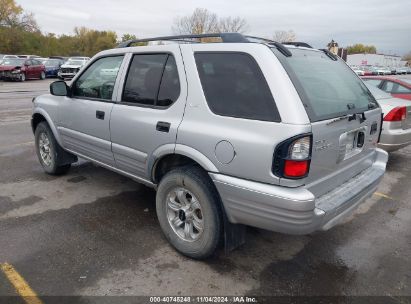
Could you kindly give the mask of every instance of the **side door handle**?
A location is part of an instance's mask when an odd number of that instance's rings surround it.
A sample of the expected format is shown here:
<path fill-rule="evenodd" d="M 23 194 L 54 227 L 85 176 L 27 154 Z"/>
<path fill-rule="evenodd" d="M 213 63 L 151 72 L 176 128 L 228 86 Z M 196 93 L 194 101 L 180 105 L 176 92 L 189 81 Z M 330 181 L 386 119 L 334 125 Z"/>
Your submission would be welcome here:
<path fill-rule="evenodd" d="M 168 122 L 159 121 L 156 126 L 156 130 L 161 132 L 165 132 L 168 133 L 170 129 L 171 124 Z"/>
<path fill-rule="evenodd" d="M 102 120 L 104 120 L 105 114 L 105 112 L 103 111 L 96 111 L 96 118 Z"/>

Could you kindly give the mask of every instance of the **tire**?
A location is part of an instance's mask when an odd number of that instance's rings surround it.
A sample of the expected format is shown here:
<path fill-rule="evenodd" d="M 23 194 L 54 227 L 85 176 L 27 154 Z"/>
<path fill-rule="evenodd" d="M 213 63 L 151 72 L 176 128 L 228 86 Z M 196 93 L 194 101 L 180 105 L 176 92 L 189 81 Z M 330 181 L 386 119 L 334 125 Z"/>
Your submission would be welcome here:
<path fill-rule="evenodd" d="M 20 77 L 20 81 L 23 82 L 26 80 L 26 76 L 25 73 L 21 73 Z"/>
<path fill-rule="evenodd" d="M 65 154 L 66 153 L 57 142 L 50 128 L 46 122 L 40 122 L 37 126 L 35 130 L 35 143 L 36 151 L 39 161 L 43 168 L 45 172 L 51 175 L 61 175 L 67 172 L 71 168 L 71 163 L 67 163 L 66 159 Z"/>
<path fill-rule="evenodd" d="M 40 75 L 40 79 L 43 80 L 46 78 L 46 75 L 44 71 L 42 71 Z"/>
<path fill-rule="evenodd" d="M 220 243 L 223 230 L 223 221 L 220 198 L 207 173 L 202 169 L 196 166 L 188 166 L 172 170 L 166 174 L 160 181 L 156 197 L 156 209 L 161 228 L 166 238 L 177 251 L 186 256 L 195 259 L 204 259 L 211 256 L 216 250 Z M 186 234 L 186 227 L 191 227 L 190 232 Z M 179 200 L 180 194 L 183 199 Z M 189 205 L 192 209 L 187 209 Z"/>

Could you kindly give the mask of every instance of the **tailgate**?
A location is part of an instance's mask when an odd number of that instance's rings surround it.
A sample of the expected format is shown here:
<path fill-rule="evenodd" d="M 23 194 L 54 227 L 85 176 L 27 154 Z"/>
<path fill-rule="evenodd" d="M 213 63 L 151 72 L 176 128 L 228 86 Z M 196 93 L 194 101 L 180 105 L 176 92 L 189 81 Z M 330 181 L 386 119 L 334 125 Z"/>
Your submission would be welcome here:
<path fill-rule="evenodd" d="M 346 116 L 312 123 L 313 143 L 312 156 L 309 174 L 307 178 L 307 188 L 318 197 L 334 189 L 340 185 L 369 167 L 375 162 L 375 149 L 378 138 L 381 121 L 381 110 L 378 108 L 364 113 L 365 119 L 363 122 L 361 114 L 355 115 L 355 120 L 352 115 L 350 119 Z"/>

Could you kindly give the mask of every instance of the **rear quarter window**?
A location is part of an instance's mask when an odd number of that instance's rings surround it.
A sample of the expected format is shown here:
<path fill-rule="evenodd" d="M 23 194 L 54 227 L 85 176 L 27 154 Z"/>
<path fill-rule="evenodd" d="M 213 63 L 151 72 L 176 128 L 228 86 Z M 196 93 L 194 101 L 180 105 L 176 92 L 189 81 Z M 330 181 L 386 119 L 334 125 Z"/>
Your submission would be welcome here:
<path fill-rule="evenodd" d="M 267 83 L 262 73 L 255 60 L 249 55 L 244 53 L 222 52 L 197 52 L 195 56 L 196 63 L 202 86 L 207 102 L 212 112 L 218 115 L 239 118 L 267 121 L 280 122 L 280 117 L 273 98 Z"/>

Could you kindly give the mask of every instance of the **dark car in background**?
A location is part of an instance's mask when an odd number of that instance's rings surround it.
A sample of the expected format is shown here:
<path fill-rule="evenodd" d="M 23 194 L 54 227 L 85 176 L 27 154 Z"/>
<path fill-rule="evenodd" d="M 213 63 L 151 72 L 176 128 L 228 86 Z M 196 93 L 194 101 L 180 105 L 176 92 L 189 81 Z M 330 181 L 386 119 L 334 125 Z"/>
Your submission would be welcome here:
<path fill-rule="evenodd" d="M 5 59 L 0 65 L 0 78 L 7 80 L 11 80 L 24 81 L 27 79 L 45 79 L 46 75 L 45 66 L 39 61 L 35 59 L 12 58 L 10 59 Z"/>
<path fill-rule="evenodd" d="M 411 79 L 404 78 L 390 77 L 381 77 L 375 76 L 377 77 L 362 77 L 363 80 L 390 94 L 394 97 L 411 100 Z"/>
<path fill-rule="evenodd" d="M 43 61 L 44 66 L 45 64 L 46 77 L 57 77 L 58 75 L 58 71 L 59 71 L 61 66 L 64 62 L 64 60 L 60 59 L 54 59 L 50 58 Z"/>

